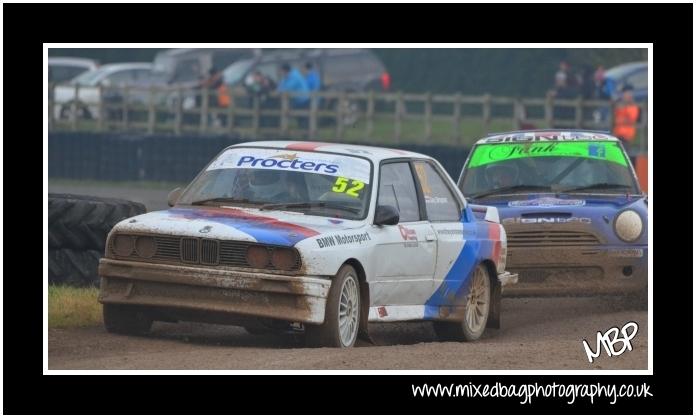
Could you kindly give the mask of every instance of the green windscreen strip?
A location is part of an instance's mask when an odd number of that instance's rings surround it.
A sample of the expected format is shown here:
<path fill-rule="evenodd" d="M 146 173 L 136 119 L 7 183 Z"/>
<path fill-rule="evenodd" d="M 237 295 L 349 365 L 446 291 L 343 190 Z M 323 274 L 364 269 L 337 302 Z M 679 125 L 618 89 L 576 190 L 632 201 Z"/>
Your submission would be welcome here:
<path fill-rule="evenodd" d="M 476 147 L 467 167 L 472 168 L 506 160 L 534 157 L 577 157 L 604 160 L 624 166 L 628 166 L 625 156 L 617 142 L 601 141 L 578 142 L 530 142 L 522 144 L 484 144 Z"/>

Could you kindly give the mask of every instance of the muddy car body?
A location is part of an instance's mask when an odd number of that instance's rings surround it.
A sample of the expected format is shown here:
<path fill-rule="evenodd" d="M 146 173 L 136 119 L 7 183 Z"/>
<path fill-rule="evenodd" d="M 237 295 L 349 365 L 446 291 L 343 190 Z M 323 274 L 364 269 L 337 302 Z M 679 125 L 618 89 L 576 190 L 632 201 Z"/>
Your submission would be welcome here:
<path fill-rule="evenodd" d="M 486 326 L 499 323 L 501 286 L 517 279 L 505 271 L 506 238 L 495 208 L 467 204 L 439 163 L 426 155 L 379 148 L 325 143 L 272 141 L 241 144 L 224 149 L 181 194 L 173 192 L 169 209 L 133 217 L 116 225 L 109 235 L 105 257 L 100 261 L 101 296 L 107 330 L 133 334 L 148 331 L 152 320 L 218 322 L 242 325 L 254 333 L 272 328 L 304 330 L 310 343 L 341 347 L 352 346 L 359 332 L 367 338 L 367 322 L 431 320 L 442 337 L 467 340 L 478 339 Z"/>
<path fill-rule="evenodd" d="M 469 155 L 457 184 L 469 201 L 497 207 L 508 238 L 508 270 L 519 275 L 519 283 L 505 292 L 506 296 L 536 296 L 618 294 L 647 294 L 648 266 L 648 220 L 647 197 L 641 192 L 631 163 L 618 139 L 604 132 L 536 130 L 494 134 L 477 142 Z"/>

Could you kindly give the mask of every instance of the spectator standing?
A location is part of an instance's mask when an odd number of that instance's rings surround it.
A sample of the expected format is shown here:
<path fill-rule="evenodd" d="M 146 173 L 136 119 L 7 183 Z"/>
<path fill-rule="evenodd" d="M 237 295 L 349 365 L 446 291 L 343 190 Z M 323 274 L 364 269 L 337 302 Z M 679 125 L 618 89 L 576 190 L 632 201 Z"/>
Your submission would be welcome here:
<path fill-rule="evenodd" d="M 603 65 L 599 65 L 596 69 L 593 76 L 595 91 L 595 98 L 602 98 L 602 87 L 604 83 L 605 74 L 605 70 Z"/>
<path fill-rule="evenodd" d="M 626 85 L 622 90 L 622 97 L 616 104 L 614 110 L 614 121 L 613 134 L 617 137 L 622 140 L 625 146 L 634 143 L 636 135 L 636 125 L 639 118 L 640 110 L 638 106 L 633 99 L 633 91 L 632 86 Z"/>
<path fill-rule="evenodd" d="M 559 64 L 559 68 L 555 75 L 554 84 L 554 89 L 557 97 L 562 98 L 567 97 L 567 93 L 569 80 L 569 67 L 566 61 L 561 61 Z"/>
<path fill-rule="evenodd" d="M 318 92 L 321 88 L 321 79 L 318 70 L 314 68 L 313 62 L 307 62 L 304 67 L 304 77 L 310 92 Z M 316 102 L 318 108 L 320 98 L 316 98 L 317 104 Z"/>
<path fill-rule="evenodd" d="M 279 92 L 288 92 L 291 96 L 290 102 L 292 107 L 296 109 L 308 109 L 310 100 L 309 93 L 309 89 L 306 80 L 297 68 L 291 68 L 289 64 L 285 63 L 280 67 L 280 79 L 277 90 Z M 298 117 L 298 123 L 302 129 L 308 127 L 308 119 L 305 115 Z"/>

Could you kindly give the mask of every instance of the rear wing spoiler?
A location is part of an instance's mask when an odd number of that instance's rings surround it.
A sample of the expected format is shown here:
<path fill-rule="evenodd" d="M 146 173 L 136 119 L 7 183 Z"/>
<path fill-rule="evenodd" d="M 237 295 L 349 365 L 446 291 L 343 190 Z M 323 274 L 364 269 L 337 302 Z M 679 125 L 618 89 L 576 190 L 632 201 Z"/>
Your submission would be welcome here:
<path fill-rule="evenodd" d="M 499 213 L 497 208 L 492 206 L 469 204 L 469 207 L 474 215 L 478 219 L 482 219 L 486 221 L 496 223 L 500 223 Z"/>

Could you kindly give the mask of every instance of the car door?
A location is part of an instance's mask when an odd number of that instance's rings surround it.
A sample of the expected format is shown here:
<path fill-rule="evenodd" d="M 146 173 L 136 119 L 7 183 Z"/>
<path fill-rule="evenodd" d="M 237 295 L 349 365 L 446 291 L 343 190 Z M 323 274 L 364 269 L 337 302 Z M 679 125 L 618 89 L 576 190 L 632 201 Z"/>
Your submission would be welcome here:
<path fill-rule="evenodd" d="M 475 255 L 474 241 L 465 249 L 466 236 L 474 237 L 476 232 L 473 223 L 467 229 L 462 221 L 463 204 L 459 199 L 451 183 L 442 170 L 430 161 L 422 160 L 413 162 L 418 182 L 424 200 L 427 218 L 432 226 L 437 238 L 437 253 L 435 269 L 433 277 L 433 293 L 426 304 L 426 317 L 431 315 L 439 316 L 438 312 L 428 312 L 427 309 L 440 309 L 437 307 L 457 305 L 461 302 L 461 293 L 473 266 Z"/>
<path fill-rule="evenodd" d="M 370 283 L 371 306 L 402 305 L 423 305 L 432 292 L 437 246 L 436 237 L 429 223 L 425 218 L 418 194 L 412 166 L 408 160 L 399 160 L 385 163 L 380 166 L 377 205 L 392 205 L 399 211 L 400 219 L 397 225 L 375 226 L 375 238 L 378 243 L 375 258 L 375 280 Z"/>

